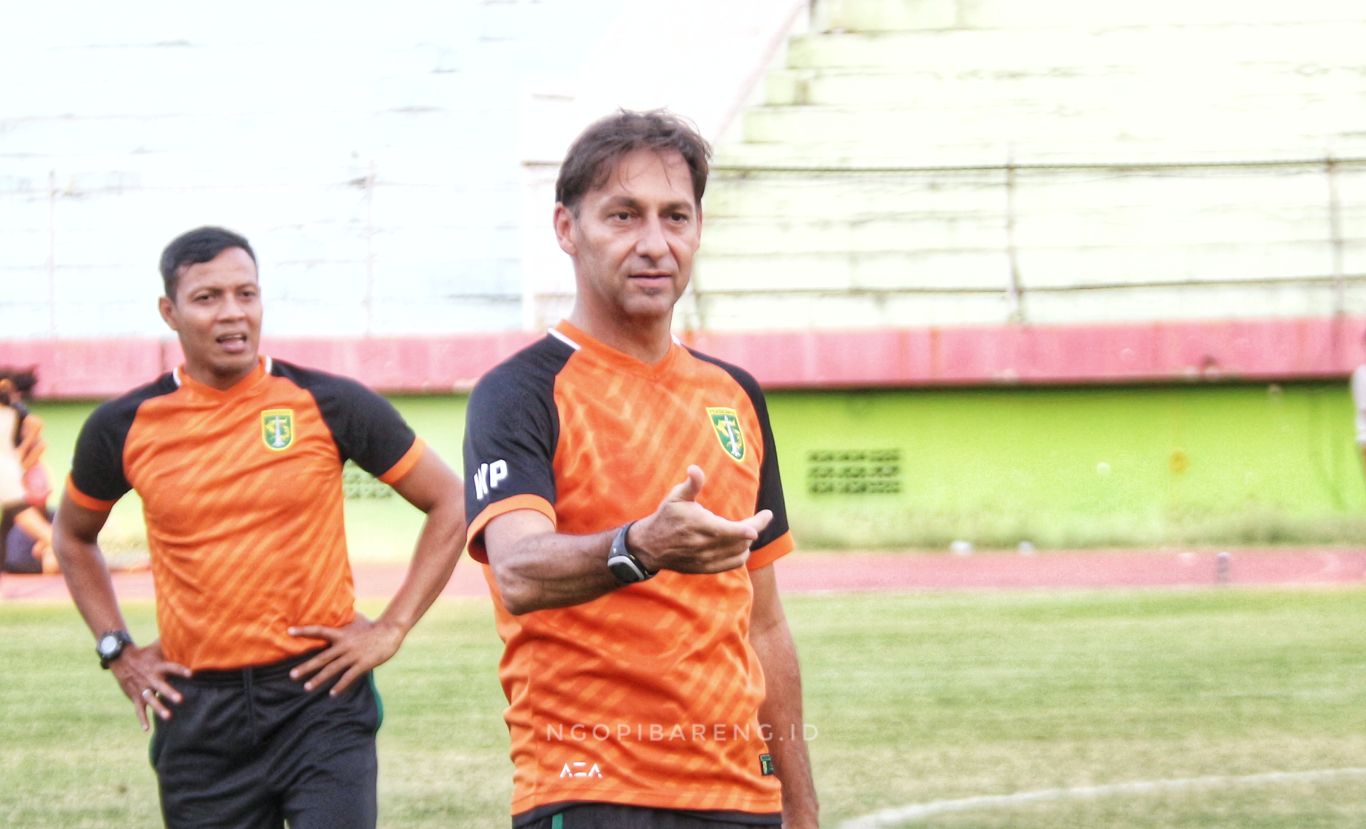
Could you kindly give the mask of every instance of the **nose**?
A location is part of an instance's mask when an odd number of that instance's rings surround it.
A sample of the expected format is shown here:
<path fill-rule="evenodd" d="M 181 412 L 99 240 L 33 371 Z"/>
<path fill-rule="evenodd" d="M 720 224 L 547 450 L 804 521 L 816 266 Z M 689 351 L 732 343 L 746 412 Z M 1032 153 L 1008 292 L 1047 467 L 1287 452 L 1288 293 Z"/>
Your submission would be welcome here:
<path fill-rule="evenodd" d="M 244 306 L 240 298 L 231 293 L 227 293 L 224 300 L 219 306 L 219 314 L 220 318 L 229 319 L 237 319 L 245 316 Z"/>
<path fill-rule="evenodd" d="M 636 247 L 637 254 L 653 261 L 659 260 L 667 256 L 668 248 L 663 226 L 658 216 L 649 218 L 642 223 L 640 234 L 637 240 Z"/>

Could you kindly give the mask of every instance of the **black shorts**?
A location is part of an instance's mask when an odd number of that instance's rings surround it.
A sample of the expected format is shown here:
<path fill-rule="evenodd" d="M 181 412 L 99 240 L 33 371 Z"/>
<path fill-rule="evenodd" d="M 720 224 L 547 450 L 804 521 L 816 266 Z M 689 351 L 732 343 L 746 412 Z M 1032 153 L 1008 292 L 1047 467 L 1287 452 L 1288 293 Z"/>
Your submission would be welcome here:
<path fill-rule="evenodd" d="M 537 817 L 529 822 L 513 823 L 519 829 L 753 829 L 757 826 L 781 826 L 781 816 L 723 812 L 698 812 L 648 808 L 606 803 L 580 803 L 566 806 L 553 814 Z"/>
<path fill-rule="evenodd" d="M 382 719 L 382 707 L 370 674 L 337 697 L 330 697 L 324 687 L 305 693 L 302 682 L 290 679 L 287 672 L 312 654 L 265 666 L 231 671 L 200 671 L 191 679 L 170 678 L 171 683 L 185 696 L 168 721 L 157 720 L 150 753 L 158 778 L 164 822 L 170 828 L 280 829 L 288 819 L 291 829 L 373 829 L 377 821 L 375 736 Z"/>

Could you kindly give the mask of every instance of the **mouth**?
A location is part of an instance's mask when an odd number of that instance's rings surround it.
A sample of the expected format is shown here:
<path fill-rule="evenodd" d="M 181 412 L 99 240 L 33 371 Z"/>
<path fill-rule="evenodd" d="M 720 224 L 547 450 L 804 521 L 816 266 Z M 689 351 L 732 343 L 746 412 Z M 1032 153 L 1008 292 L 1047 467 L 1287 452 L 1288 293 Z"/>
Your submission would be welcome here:
<path fill-rule="evenodd" d="M 659 272 L 648 271 L 644 272 L 634 273 L 630 275 L 630 280 L 635 283 L 650 286 L 662 286 L 669 283 L 672 279 L 672 275 L 667 272 Z"/>
<path fill-rule="evenodd" d="M 222 335 L 216 338 L 217 344 L 229 353 L 241 353 L 247 350 L 249 344 L 247 335 L 243 333 L 232 333 Z"/>

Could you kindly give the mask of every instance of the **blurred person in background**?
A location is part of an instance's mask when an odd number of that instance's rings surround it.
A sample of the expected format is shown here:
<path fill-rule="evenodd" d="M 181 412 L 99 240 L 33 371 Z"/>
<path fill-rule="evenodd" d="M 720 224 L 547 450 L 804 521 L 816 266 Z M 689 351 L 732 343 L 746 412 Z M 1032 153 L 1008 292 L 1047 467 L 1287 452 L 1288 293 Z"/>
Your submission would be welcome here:
<path fill-rule="evenodd" d="M 0 544 L 4 545 L 0 569 L 12 573 L 56 573 L 59 567 L 52 545 L 52 514 L 47 505 L 52 491 L 42 461 L 46 446 L 42 436 L 44 422 L 28 410 L 26 400 L 36 383 L 36 371 L 32 369 L 0 369 L 0 433 L 4 448 L 0 455 L 0 501 L 5 507 L 0 521 Z M 15 475 L 17 475 L 19 495 L 15 494 Z"/>

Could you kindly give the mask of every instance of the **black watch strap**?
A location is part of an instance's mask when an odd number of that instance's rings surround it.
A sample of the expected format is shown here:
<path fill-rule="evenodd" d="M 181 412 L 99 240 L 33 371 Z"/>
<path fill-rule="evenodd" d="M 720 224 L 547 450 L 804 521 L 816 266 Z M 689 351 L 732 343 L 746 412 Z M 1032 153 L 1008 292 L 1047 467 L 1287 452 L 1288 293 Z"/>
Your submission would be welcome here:
<path fill-rule="evenodd" d="M 634 521 L 620 528 L 615 535 L 610 546 L 607 563 L 609 569 L 615 578 L 624 585 L 642 582 L 652 578 L 656 573 L 649 570 L 630 549 L 627 540 L 627 535 Z"/>

